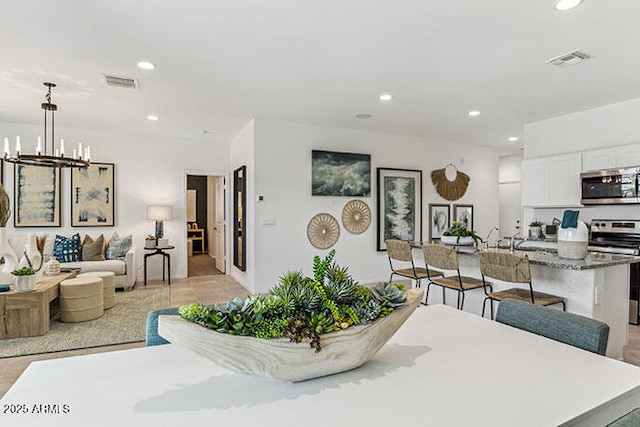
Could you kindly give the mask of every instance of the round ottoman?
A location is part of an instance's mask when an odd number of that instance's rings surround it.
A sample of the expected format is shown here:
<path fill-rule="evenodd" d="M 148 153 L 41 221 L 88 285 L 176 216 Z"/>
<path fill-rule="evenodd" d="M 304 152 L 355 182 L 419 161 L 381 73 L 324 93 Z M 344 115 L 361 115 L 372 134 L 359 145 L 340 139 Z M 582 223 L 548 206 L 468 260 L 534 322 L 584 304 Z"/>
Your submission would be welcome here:
<path fill-rule="evenodd" d="M 96 319 L 102 316 L 104 312 L 103 307 L 103 285 L 102 280 L 98 277 L 86 277 L 63 280 L 60 284 L 60 320 L 63 322 L 73 323 Z"/>
<path fill-rule="evenodd" d="M 116 299 L 115 284 L 115 273 L 111 272 L 103 271 L 97 271 L 93 272 L 88 272 L 79 274 L 75 277 L 81 278 L 86 277 L 98 277 L 102 279 L 103 285 L 103 294 L 104 310 L 109 309 L 115 306 Z"/>

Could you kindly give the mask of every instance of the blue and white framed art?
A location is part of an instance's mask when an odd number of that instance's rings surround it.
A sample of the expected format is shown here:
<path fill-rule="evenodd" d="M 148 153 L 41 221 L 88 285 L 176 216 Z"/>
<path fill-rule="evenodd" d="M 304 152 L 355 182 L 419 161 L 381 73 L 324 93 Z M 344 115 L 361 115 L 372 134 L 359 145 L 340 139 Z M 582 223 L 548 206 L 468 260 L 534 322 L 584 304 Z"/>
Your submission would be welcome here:
<path fill-rule="evenodd" d="M 71 173 L 71 223 L 72 227 L 95 226 L 114 226 L 114 203 L 115 199 L 114 188 L 114 163 L 92 163 L 86 168 L 72 168 Z"/>
<path fill-rule="evenodd" d="M 61 227 L 61 174 L 59 168 L 40 167 L 14 164 L 14 227 Z"/>

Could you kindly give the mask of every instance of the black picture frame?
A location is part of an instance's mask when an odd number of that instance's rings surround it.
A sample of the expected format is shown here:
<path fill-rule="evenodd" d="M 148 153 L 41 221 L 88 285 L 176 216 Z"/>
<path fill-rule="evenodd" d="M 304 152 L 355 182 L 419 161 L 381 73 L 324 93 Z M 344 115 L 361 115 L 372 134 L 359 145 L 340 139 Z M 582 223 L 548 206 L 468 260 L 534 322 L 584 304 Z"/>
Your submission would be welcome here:
<path fill-rule="evenodd" d="M 397 239 L 405 241 L 422 242 L 422 170 L 387 168 L 377 168 L 377 251 L 385 251 L 386 249 L 384 241 L 388 239 Z"/>
<path fill-rule="evenodd" d="M 474 206 L 467 204 L 453 204 L 453 221 L 457 221 L 461 222 L 466 223 L 467 229 L 473 231 L 473 214 Z"/>
<path fill-rule="evenodd" d="M 443 232 L 450 227 L 450 204 L 428 204 L 429 212 L 429 242 L 434 242 L 440 240 Z"/>
<path fill-rule="evenodd" d="M 312 150 L 312 196 L 367 197 L 371 196 L 371 155 L 365 154 L 338 152 L 318 150 Z"/>
<path fill-rule="evenodd" d="M 92 163 L 86 168 L 71 168 L 71 227 L 90 227 L 115 226 L 115 165 L 111 163 Z"/>
<path fill-rule="evenodd" d="M 246 271 L 246 181 L 246 164 L 234 170 L 233 187 L 233 262 L 235 267 L 242 271 Z"/>

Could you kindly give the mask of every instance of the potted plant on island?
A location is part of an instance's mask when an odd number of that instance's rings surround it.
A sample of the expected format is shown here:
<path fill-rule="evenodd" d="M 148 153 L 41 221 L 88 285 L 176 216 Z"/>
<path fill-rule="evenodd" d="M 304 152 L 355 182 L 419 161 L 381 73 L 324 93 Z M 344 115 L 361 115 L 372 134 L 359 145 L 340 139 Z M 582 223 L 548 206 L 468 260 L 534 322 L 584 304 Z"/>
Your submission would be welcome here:
<path fill-rule="evenodd" d="M 441 239 L 442 243 L 450 245 L 471 245 L 479 241 L 482 242 L 482 238 L 476 234 L 476 232 L 472 230 L 468 230 L 465 224 L 460 221 L 455 221 L 448 229 L 443 232 Z"/>
<path fill-rule="evenodd" d="M 542 233 L 541 228 L 543 224 L 542 222 L 537 220 L 533 220 L 529 225 L 529 228 L 531 237 L 537 238 L 541 237 Z"/>
<path fill-rule="evenodd" d="M 11 271 L 14 279 L 14 287 L 16 293 L 33 291 L 35 288 L 35 275 L 37 271 L 34 268 L 27 266 Z"/>

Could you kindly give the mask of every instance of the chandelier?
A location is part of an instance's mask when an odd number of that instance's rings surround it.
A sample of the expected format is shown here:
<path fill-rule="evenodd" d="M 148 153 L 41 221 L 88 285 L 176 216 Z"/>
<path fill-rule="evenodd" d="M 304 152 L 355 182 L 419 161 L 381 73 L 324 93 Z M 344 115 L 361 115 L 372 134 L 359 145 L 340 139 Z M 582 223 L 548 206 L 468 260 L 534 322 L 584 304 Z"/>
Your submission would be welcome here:
<path fill-rule="evenodd" d="M 60 145 L 56 148 L 54 139 L 55 135 L 55 113 L 57 110 L 57 105 L 51 102 L 51 89 L 57 85 L 53 83 L 45 82 L 44 84 L 48 89 L 45 96 L 46 102 L 42 103 L 41 107 L 44 111 L 44 148 L 42 144 L 42 137 L 38 137 L 35 154 L 27 154 L 23 153 L 21 147 L 20 136 L 16 137 L 15 155 L 10 153 L 9 146 L 9 140 L 6 136 L 4 139 L 4 160 L 8 162 L 27 165 L 59 168 L 68 167 L 87 168 L 90 164 L 90 146 L 85 147 L 83 152 L 82 143 L 79 143 L 78 148 L 73 150 L 73 154 L 71 157 L 65 156 L 64 140 L 60 139 Z M 48 116 L 50 116 L 50 144 L 47 136 Z"/>

